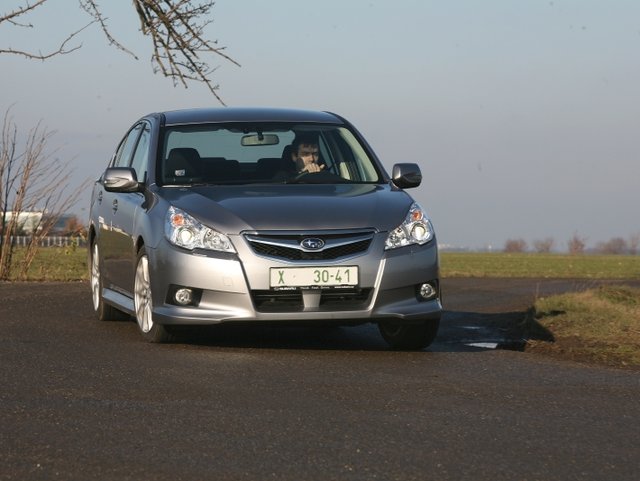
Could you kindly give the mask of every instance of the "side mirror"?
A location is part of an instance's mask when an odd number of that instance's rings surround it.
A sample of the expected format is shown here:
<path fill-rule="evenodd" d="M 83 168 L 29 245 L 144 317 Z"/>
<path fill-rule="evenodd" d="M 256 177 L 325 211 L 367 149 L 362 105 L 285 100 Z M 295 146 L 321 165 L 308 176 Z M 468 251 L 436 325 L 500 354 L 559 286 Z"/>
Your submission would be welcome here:
<path fill-rule="evenodd" d="M 133 168 L 117 167 L 113 167 L 106 170 L 103 176 L 103 184 L 106 191 L 111 192 L 119 192 L 123 193 L 136 192 L 140 192 L 140 187 L 135 170 Z"/>
<path fill-rule="evenodd" d="M 407 188 L 411 188 L 419 186 L 422 180 L 422 176 L 419 165 L 413 163 L 398 163 L 393 166 L 392 175 L 392 182 L 398 187 L 403 189 Z"/>

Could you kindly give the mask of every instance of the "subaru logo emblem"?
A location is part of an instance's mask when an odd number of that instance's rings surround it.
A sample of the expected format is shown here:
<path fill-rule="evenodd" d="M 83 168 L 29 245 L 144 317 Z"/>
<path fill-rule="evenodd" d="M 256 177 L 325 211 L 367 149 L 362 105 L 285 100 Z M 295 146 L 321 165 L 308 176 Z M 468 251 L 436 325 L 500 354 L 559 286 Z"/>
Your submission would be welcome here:
<path fill-rule="evenodd" d="M 305 238 L 300 243 L 301 247 L 305 250 L 316 251 L 322 249 L 326 243 L 322 239 L 316 238 Z"/>

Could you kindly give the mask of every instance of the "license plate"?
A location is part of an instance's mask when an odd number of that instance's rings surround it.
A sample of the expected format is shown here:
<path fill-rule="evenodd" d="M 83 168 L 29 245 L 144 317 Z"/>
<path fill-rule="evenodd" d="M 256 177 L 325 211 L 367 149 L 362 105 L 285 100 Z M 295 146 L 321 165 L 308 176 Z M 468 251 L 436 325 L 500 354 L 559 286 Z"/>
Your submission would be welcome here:
<path fill-rule="evenodd" d="M 354 286 L 358 285 L 358 266 L 343 266 L 339 267 L 314 267 L 292 268 L 270 268 L 270 284 L 271 288 L 300 288 Z"/>

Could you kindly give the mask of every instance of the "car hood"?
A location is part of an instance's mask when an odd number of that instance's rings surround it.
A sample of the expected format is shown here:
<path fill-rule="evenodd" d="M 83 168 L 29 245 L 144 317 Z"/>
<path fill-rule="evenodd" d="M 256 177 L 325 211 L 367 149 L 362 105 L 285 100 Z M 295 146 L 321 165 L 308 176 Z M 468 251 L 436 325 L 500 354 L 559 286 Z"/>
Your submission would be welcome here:
<path fill-rule="evenodd" d="M 374 228 L 380 231 L 388 231 L 397 227 L 405 218 L 412 201 L 409 195 L 388 185 L 356 184 L 315 185 L 311 184 L 294 185 L 274 185 L 210 186 L 184 188 L 172 187 L 160 187 L 160 196 L 173 205 L 187 212 L 204 224 L 228 234 L 233 234 L 247 230 L 314 230 Z"/>

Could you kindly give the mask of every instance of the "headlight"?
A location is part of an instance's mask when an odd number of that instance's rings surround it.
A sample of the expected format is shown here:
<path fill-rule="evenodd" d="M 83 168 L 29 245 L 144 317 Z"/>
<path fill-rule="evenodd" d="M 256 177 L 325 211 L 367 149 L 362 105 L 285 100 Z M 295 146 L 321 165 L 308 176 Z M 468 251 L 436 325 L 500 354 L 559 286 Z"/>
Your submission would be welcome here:
<path fill-rule="evenodd" d="M 385 250 L 392 249 L 414 244 L 422 245 L 433 239 L 434 235 L 434 231 L 430 221 L 418 203 L 413 203 L 409 210 L 404 222 L 399 226 L 390 232 L 385 243 Z"/>
<path fill-rule="evenodd" d="M 218 251 L 235 253 L 235 250 L 227 236 L 203 225 L 187 213 L 179 209 L 172 206 L 168 210 L 165 221 L 165 234 L 168 240 L 173 244 L 180 247 L 191 250 L 198 248 Z"/>

